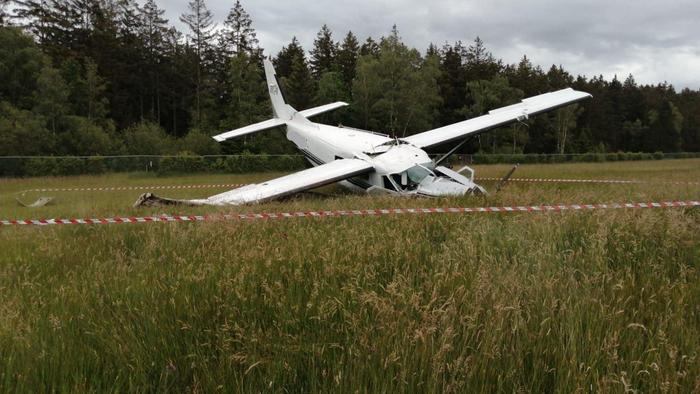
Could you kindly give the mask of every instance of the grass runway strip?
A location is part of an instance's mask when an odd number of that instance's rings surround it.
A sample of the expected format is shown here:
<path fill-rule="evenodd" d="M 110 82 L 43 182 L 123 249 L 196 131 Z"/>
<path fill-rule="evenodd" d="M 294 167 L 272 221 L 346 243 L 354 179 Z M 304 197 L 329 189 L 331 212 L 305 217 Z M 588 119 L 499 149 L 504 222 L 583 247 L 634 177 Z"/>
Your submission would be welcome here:
<path fill-rule="evenodd" d="M 97 191 L 130 191 L 135 190 L 200 189 L 223 188 L 235 188 L 250 185 L 243 183 L 235 183 L 233 184 L 208 184 L 186 185 L 164 185 L 142 186 L 116 186 L 94 187 L 83 187 L 79 186 L 64 188 L 41 188 L 25 190 L 20 193 L 33 192 L 73 192 L 84 191 L 88 192 Z M 662 184 L 685 185 L 700 185 L 700 182 L 674 181 L 651 181 L 615 179 L 568 179 L 546 178 L 509 178 L 509 182 L 550 183 L 589 183 L 612 184 Z M 493 177 L 476 177 L 475 182 L 486 181 L 499 181 L 503 178 Z"/>
<path fill-rule="evenodd" d="M 571 204 L 527 206 L 478 207 L 434 208 L 401 208 L 379 209 L 310 211 L 271 213 L 222 214 L 218 215 L 167 215 L 136 217 L 114 217 L 106 218 L 34 219 L 0 220 L 0 226 L 17 226 L 78 225 L 145 223 L 180 222 L 196 222 L 222 220 L 257 220 L 320 217 L 377 216 L 404 214 L 468 213 L 498 213 L 521 212 L 556 212 L 567 211 L 625 209 L 664 208 L 695 207 L 700 206 L 700 201 L 679 201 L 636 203 L 586 204 Z"/>

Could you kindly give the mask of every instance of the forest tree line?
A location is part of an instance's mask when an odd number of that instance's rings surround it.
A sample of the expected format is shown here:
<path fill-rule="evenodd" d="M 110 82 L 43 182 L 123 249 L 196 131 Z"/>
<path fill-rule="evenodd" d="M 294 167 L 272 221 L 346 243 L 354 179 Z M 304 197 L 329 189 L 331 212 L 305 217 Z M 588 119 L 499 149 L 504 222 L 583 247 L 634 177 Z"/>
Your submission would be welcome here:
<path fill-rule="evenodd" d="M 216 23 L 204 0 L 191 0 L 187 11 L 179 18 L 188 29 L 184 33 L 174 28 L 154 1 L 116 0 L 0 0 L 0 155 L 34 155 L 172 154 L 185 151 L 197 154 L 236 153 L 287 153 L 295 150 L 276 130 L 219 145 L 209 136 L 272 117 L 261 60 L 268 55 L 258 43 L 252 20 L 240 1 L 235 1 L 222 24 Z M 319 121 L 382 132 L 400 137 L 485 114 L 488 110 L 513 103 L 527 97 L 566 87 L 592 93 L 594 99 L 484 134 L 464 147 L 465 152 L 500 153 L 569 153 L 631 151 L 700 152 L 700 91 L 686 88 L 679 92 L 667 83 L 639 85 L 631 74 L 623 79 L 575 76 L 555 64 L 545 71 L 525 56 L 516 64 L 507 64 L 493 55 L 479 37 L 468 43 L 431 44 L 423 51 L 405 45 L 395 25 L 384 37 L 359 39 L 352 31 L 337 36 L 324 24 L 308 53 L 295 37 L 272 57 L 287 101 L 298 110 L 337 101 L 350 102 L 349 108 L 319 117 Z"/>

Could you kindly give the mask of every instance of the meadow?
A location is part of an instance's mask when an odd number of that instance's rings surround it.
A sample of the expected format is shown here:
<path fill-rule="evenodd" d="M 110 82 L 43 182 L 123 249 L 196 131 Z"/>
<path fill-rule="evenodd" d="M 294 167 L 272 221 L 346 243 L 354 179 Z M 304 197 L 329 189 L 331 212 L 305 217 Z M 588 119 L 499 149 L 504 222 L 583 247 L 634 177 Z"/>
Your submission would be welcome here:
<path fill-rule="evenodd" d="M 202 223 L 171 223 L 88 226 L 0 228 L 0 392 L 172 392 L 516 392 L 699 392 L 700 380 L 700 210 L 695 208 L 547 213 L 409 215 L 244 222 L 220 220 Z M 489 196 L 442 199 L 402 199 L 348 194 L 334 185 L 309 194 L 253 206 L 135 209 L 130 206 L 142 191 L 98 192 L 25 192 L 26 202 L 44 194 L 56 198 L 52 205 L 35 209 L 20 207 L 14 199 L 21 191 L 36 188 L 250 183 L 280 174 L 156 176 L 144 173 L 56 178 L 0 179 L 0 218 L 87 217 L 168 213 L 273 212 L 325 209 L 531 205 L 560 203 L 639 202 L 700 199 L 700 185 L 667 183 L 700 181 L 700 159 L 660 161 L 524 165 L 514 174 L 518 177 L 637 179 L 650 183 L 618 185 L 509 183 L 501 192 L 493 193 L 494 182 L 484 182 Z M 170 197 L 204 197 L 226 189 L 156 190 L 157 194 Z M 510 165 L 475 166 L 477 177 L 502 177 Z"/>

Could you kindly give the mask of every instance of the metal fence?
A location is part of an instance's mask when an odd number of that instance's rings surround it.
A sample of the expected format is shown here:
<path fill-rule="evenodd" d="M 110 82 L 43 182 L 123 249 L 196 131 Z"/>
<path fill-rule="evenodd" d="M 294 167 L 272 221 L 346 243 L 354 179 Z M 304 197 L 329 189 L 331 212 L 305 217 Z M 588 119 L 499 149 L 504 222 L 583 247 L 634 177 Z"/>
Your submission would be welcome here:
<path fill-rule="evenodd" d="M 94 156 L 0 156 L 0 177 L 47 176 L 54 176 L 88 174 L 97 174 L 109 172 L 155 172 L 160 174 L 209 172 L 214 173 L 242 173 L 272 171 L 291 171 L 301 169 L 307 166 L 303 155 L 241 154 L 239 155 L 213 155 L 205 156 L 183 155 L 168 155 L 162 156 L 150 155 Z M 449 159 L 453 163 L 480 164 L 490 164 L 592 162 L 694 158 L 700 157 L 700 153 L 662 153 L 619 152 L 613 153 L 555 154 L 455 154 Z M 442 154 L 433 154 L 434 158 Z"/>

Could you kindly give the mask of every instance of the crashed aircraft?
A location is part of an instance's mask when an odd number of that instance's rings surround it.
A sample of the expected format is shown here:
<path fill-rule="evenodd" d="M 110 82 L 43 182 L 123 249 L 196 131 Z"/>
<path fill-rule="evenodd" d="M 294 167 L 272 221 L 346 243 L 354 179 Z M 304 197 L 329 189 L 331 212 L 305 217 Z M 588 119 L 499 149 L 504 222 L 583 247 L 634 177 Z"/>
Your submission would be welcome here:
<path fill-rule="evenodd" d="M 516 122 L 522 122 L 530 117 L 590 98 L 590 94 L 569 88 L 524 99 L 519 103 L 491 111 L 485 115 L 403 138 L 392 138 L 386 135 L 348 127 L 338 127 L 311 122 L 308 118 L 349 105 L 343 101 L 300 111 L 296 110 L 285 102 L 271 62 L 265 58 L 264 67 L 274 118 L 212 137 L 219 142 L 281 126 L 286 127 L 286 136 L 312 164 L 311 168 L 264 182 L 245 186 L 203 199 L 184 200 L 163 198 L 148 192 L 139 197 L 135 206 L 184 204 L 189 205 L 238 205 L 263 202 L 337 182 L 353 190 L 370 193 L 383 193 L 399 196 L 461 196 L 466 194 L 485 193 L 484 188 L 474 182 L 474 171 L 467 166 L 455 171 L 440 164 L 469 139 L 483 132 Z M 432 161 L 424 149 L 458 141 L 457 146 L 441 158 Z"/>

